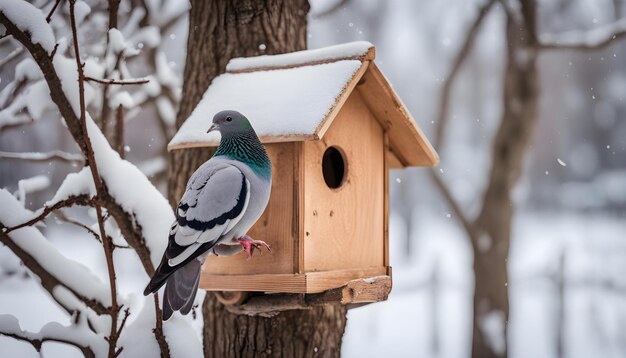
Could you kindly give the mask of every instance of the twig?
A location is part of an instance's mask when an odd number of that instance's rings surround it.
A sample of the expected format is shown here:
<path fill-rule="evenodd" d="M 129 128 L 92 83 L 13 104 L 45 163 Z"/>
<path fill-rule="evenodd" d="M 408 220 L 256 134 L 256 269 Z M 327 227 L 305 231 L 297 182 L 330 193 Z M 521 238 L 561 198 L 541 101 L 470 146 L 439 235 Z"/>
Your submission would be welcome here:
<path fill-rule="evenodd" d="M 109 0 L 108 3 L 109 29 L 113 28 L 117 28 L 118 24 L 118 12 L 120 1 L 121 0 Z"/>
<path fill-rule="evenodd" d="M 58 217 L 58 219 L 65 222 L 79 227 L 84 229 L 90 234 L 99 242 L 102 243 L 102 242 L 99 235 L 92 229 L 86 225 L 80 222 L 65 215 L 64 211 L 59 211 L 54 214 Z"/>
<path fill-rule="evenodd" d="M 116 128 L 114 146 L 121 158 L 123 159 L 125 158 L 124 141 L 125 130 L 124 115 L 124 107 L 120 104 L 116 111 Z"/>
<path fill-rule="evenodd" d="M 122 80 L 106 79 L 98 79 L 86 76 L 84 79 L 88 81 L 96 82 L 105 85 L 139 85 L 148 83 L 150 81 L 147 79 Z"/>
<path fill-rule="evenodd" d="M 0 69 L 8 63 L 19 56 L 22 53 L 23 49 L 22 47 L 18 47 L 1 60 L 0 61 Z"/>
<path fill-rule="evenodd" d="M 0 102 L 0 108 L 4 109 L 17 99 L 19 94 L 26 86 L 28 82 L 27 79 L 23 79 L 19 80 L 15 80 L 9 84 L 8 84 L 6 88 L 2 90 L 2 92 L 7 91 L 11 92 L 8 95 L 4 96 L 4 101 Z M 31 117 L 31 121 L 33 121 L 32 119 Z"/>
<path fill-rule="evenodd" d="M 82 155 L 78 154 L 69 153 L 61 151 L 43 152 L 10 152 L 0 151 L 0 159 L 10 159 L 27 161 L 32 162 L 48 162 L 54 160 L 66 162 L 74 164 L 82 165 L 84 163 L 84 159 Z"/>
<path fill-rule="evenodd" d="M 496 1 L 494 0 L 488 0 L 479 10 L 478 15 L 468 31 L 464 42 L 454 60 L 451 68 L 445 81 L 440 98 L 437 120 L 437 124 L 434 143 L 435 148 L 440 149 L 443 144 L 443 138 L 448 118 L 449 103 L 453 84 L 458 74 L 474 43 L 481 25 L 489 11 Z"/>
<path fill-rule="evenodd" d="M 121 334 L 122 331 L 130 314 L 129 309 L 130 308 L 126 308 L 124 311 L 124 316 L 119 327 L 118 331 L 118 335 Z M 121 307 L 120 308 L 121 310 Z"/>
<path fill-rule="evenodd" d="M 98 196 L 105 191 L 99 172 L 94 152 L 89 136 L 87 125 L 84 86 L 85 77 L 79 49 L 77 29 L 75 15 L 75 0 L 70 0 L 70 22 L 73 40 L 75 58 L 77 66 L 78 75 L 80 118 L 85 143 L 87 160 Z M 113 246 L 111 238 L 105 232 L 101 205 L 96 200 L 95 205 L 100 234 L 103 244 L 103 248 L 107 264 L 111 296 L 111 306 L 110 310 L 111 320 L 111 325 L 109 339 L 109 357 L 113 357 L 116 353 L 117 341 L 119 337 L 117 328 L 117 324 L 120 308 L 117 301 L 117 293 L 115 268 L 113 260 Z"/>
<path fill-rule="evenodd" d="M 46 18 L 46 22 L 50 23 L 52 17 L 56 10 L 58 6 L 61 2 L 63 0 L 56 0 L 55 3 Z"/>
<path fill-rule="evenodd" d="M 163 330 L 163 319 L 162 312 L 160 308 L 159 299 L 157 294 L 153 294 L 156 318 L 156 325 L 154 331 L 155 337 L 159 345 L 160 349 L 161 357 L 168 358 L 170 357 L 170 353 L 168 344 L 165 337 Z"/>
<path fill-rule="evenodd" d="M 464 42 L 454 60 L 452 66 L 444 84 L 440 98 L 435 139 L 434 143 L 436 148 L 442 148 L 445 130 L 448 119 L 448 114 L 452 89 L 454 82 L 473 45 L 477 37 L 480 27 L 496 0 L 488 0 L 479 10 L 478 15 L 470 27 Z M 463 211 L 452 195 L 445 183 L 433 169 L 430 173 L 433 180 L 449 205 L 455 213 L 470 236 L 475 233 L 475 226 L 465 215 Z"/>
<path fill-rule="evenodd" d="M 64 211 L 56 211 L 55 214 L 59 220 L 86 230 L 90 234 L 92 235 L 95 240 L 102 244 L 100 236 L 92 229 L 86 225 L 80 222 L 65 215 Z M 130 249 L 130 247 L 126 245 L 113 244 L 114 248 L 119 249 Z"/>
<path fill-rule="evenodd" d="M 49 57 L 51 60 L 55 58 L 54 57 L 57 51 L 59 45 L 57 42 L 54 46 L 54 47 L 49 56 Z"/>
<path fill-rule="evenodd" d="M 74 205 L 91 206 L 95 203 L 86 195 L 80 195 L 78 196 L 72 196 L 64 200 L 60 201 L 49 207 L 45 207 L 41 214 L 34 218 L 26 222 L 9 228 L 5 228 L 3 231 L 7 234 L 11 232 L 27 226 L 31 226 L 40 221 L 45 219 L 48 215 L 57 210 L 61 208 L 69 207 Z"/>
<path fill-rule="evenodd" d="M 435 169 L 431 169 L 430 172 L 431 177 L 438 188 L 444 197 L 449 206 L 451 207 L 455 214 L 460 220 L 465 229 L 470 236 L 474 236 L 475 234 L 476 228 L 472 221 L 467 218 L 457 201 L 453 197 L 451 192 L 443 181 L 443 179 L 436 173 Z"/>

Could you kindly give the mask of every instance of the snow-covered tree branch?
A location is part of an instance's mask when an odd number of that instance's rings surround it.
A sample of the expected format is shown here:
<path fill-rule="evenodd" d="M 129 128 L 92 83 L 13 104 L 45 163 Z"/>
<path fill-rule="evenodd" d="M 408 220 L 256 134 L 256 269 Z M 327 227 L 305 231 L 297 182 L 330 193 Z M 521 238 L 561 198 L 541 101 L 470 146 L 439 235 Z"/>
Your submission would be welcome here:
<path fill-rule="evenodd" d="M 56 342 L 70 345 L 79 349 L 85 357 L 90 358 L 104 356 L 106 351 L 106 345 L 104 340 L 99 336 L 86 329 L 86 323 L 78 317 L 77 322 L 69 326 L 63 326 L 55 322 L 52 322 L 46 325 L 38 332 L 31 332 L 22 330 L 16 318 L 8 315 L 0 315 L 0 335 L 11 337 L 15 339 L 29 343 L 37 352 L 41 352 L 42 345 L 47 342 Z"/>
<path fill-rule="evenodd" d="M 539 47 L 543 49 L 558 49 L 581 50 L 597 50 L 602 48 L 625 36 L 626 36 L 626 17 L 615 22 L 587 31 L 571 31 L 559 34 L 542 34 L 539 39 L 540 43 Z"/>
<path fill-rule="evenodd" d="M 33 58 L 24 58 L 18 63 L 15 80 L 0 93 L 0 126 L 30 124 L 57 109 L 82 155 L 57 151 L 50 153 L 3 153 L 8 158 L 34 161 L 61 160 L 87 163 L 83 170 L 68 175 L 52 198 L 39 210 L 32 212 L 6 191 L 1 191 L 3 206 L 0 239 L 30 270 L 54 300 L 70 314 L 80 314 L 89 324 L 57 328 L 58 336 L 51 335 L 47 325 L 40 333 L 25 332 L 13 323 L 0 327 L 0 333 L 28 342 L 39 352 L 44 341 L 62 342 L 78 347 L 85 356 L 115 356 L 128 351 L 122 342 L 132 341 L 126 333 L 137 336 L 149 334 L 161 354 L 169 357 L 169 348 L 161 321 L 158 297 L 142 300 L 128 299 L 141 292 L 141 288 L 122 294 L 117 287 L 114 250 L 124 246 L 113 241 L 125 240 L 148 275 L 152 273 L 166 242 L 164 236 L 173 220 L 173 214 L 166 200 L 137 167 L 122 158 L 124 121 L 136 114 L 139 108 L 136 102 L 147 104 L 150 97 L 158 107 L 174 106 L 179 82 L 168 67 L 165 56 L 158 48 L 160 32 L 145 14 L 148 8 L 158 11 L 153 2 L 143 8 L 133 8 L 121 28 L 117 16 L 119 1 L 111 1 L 108 9 L 92 9 L 83 1 L 51 2 L 47 14 L 23 0 L 10 0 L 0 4 L 0 21 L 12 41 L 17 41 L 27 51 L 17 51 L 2 63 L 7 64 L 25 52 Z M 102 283 L 89 269 L 66 258 L 34 227 L 56 211 L 64 222 L 86 229 L 85 235 L 93 236 L 101 243 L 108 270 L 108 285 Z M 84 205 L 95 208 L 96 229 L 69 218 L 58 210 L 76 205 Z M 155 74 L 145 73 L 133 77 L 127 63 L 128 58 L 154 64 Z M 93 29 L 103 28 L 101 12 L 107 12 L 108 28 L 99 34 L 107 40 L 104 48 L 99 41 L 80 43 L 84 34 L 95 35 Z M 75 333 L 85 329 L 99 337 L 98 347 L 80 339 Z M 187 10 L 183 1 L 179 9 L 163 26 L 172 26 Z M 102 131 L 111 129 L 116 150 L 112 148 Z M 112 112 L 116 112 L 116 121 L 111 124 L 107 116 Z M 143 313 L 146 305 L 152 307 L 153 314 Z M 154 56 L 153 60 L 145 59 L 144 53 Z M 122 109 L 131 110 L 125 117 Z M 100 115 L 94 121 L 91 113 Z M 160 99 L 165 91 L 168 95 Z"/>

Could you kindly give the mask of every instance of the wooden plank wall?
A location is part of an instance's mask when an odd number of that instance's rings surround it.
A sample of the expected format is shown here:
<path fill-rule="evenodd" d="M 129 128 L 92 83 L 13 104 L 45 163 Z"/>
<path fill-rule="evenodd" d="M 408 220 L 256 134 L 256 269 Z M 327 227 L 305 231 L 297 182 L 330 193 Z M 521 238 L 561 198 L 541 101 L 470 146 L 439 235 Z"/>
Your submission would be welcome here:
<path fill-rule="evenodd" d="M 271 196 L 266 210 L 248 234 L 253 238 L 267 242 L 273 248 L 271 253 L 263 249 L 262 253 L 255 251 L 253 258 L 249 261 L 245 261 L 245 254 L 241 253 L 230 257 L 211 257 L 207 259 L 203 267 L 203 274 L 289 274 L 294 273 L 294 266 L 298 266 L 297 257 L 294 253 L 298 251 L 298 211 L 295 207 L 297 199 L 293 197 L 297 192 L 297 182 L 294 178 L 300 155 L 297 149 L 301 144 L 296 142 L 282 143 L 265 144 L 273 166 L 273 179 Z"/>
<path fill-rule="evenodd" d="M 351 95 L 321 141 L 304 143 L 304 169 L 305 173 L 304 202 L 304 266 L 306 272 L 347 269 L 359 269 L 384 266 L 384 183 L 385 179 L 383 133 L 381 126 L 368 109 L 358 91 L 354 91 Z M 322 172 L 322 159 L 324 152 L 329 146 L 337 146 L 344 155 L 346 168 L 346 177 L 343 185 L 336 189 L 329 188 L 325 183 Z"/>

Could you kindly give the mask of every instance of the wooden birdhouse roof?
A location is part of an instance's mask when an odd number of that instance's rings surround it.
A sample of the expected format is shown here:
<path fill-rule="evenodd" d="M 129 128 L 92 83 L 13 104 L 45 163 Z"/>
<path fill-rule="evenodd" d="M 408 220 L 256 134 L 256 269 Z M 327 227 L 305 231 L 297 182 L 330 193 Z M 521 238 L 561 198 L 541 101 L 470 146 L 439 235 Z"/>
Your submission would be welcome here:
<path fill-rule="evenodd" d="M 232 59 L 228 64 L 225 73 L 215 78 L 192 113 L 169 143 L 168 150 L 195 147 L 216 146 L 219 142 L 219 134 L 206 132 L 215 113 L 225 109 L 233 109 L 245 114 L 264 143 L 301 141 L 312 141 L 322 139 L 343 105 L 353 91 L 358 89 L 366 104 L 388 134 L 390 150 L 397 160 L 396 166 L 435 166 L 438 162 L 438 156 L 413 119 L 404 105 L 373 61 L 375 57 L 375 48 L 370 42 L 355 42 L 324 48 L 271 56 L 264 56 Z"/>

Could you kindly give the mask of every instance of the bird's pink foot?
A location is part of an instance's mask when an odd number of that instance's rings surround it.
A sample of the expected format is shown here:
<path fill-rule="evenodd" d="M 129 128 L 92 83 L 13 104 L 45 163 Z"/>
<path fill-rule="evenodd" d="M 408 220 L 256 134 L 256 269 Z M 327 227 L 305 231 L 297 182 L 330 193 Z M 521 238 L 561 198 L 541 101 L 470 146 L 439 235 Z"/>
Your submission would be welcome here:
<path fill-rule="evenodd" d="M 245 251 L 247 255 L 246 260 L 250 260 L 255 249 L 260 250 L 263 245 L 271 253 L 271 248 L 268 244 L 263 241 L 259 240 L 255 240 L 247 235 L 237 240 L 244 247 L 244 251 Z"/>

